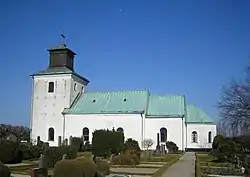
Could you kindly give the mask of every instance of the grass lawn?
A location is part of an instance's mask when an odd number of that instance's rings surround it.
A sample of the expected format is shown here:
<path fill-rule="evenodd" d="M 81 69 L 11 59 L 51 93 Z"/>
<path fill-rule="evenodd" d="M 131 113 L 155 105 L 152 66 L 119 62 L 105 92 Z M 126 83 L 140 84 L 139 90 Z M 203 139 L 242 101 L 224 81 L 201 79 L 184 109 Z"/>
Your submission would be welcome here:
<path fill-rule="evenodd" d="M 168 154 L 164 155 L 158 156 L 153 156 L 147 159 L 142 159 L 141 163 L 142 161 L 142 163 L 147 162 L 147 163 L 154 162 L 168 162 L 172 160 L 173 159 L 179 158 L 182 154 Z"/>

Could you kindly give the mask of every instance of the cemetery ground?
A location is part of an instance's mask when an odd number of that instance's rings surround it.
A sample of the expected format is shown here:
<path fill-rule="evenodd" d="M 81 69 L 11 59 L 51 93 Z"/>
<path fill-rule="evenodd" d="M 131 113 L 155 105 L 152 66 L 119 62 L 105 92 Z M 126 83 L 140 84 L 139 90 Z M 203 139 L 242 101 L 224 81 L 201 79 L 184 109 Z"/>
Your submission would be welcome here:
<path fill-rule="evenodd" d="M 184 153 L 180 153 L 176 154 L 168 154 L 157 156 L 152 155 L 151 157 L 147 158 L 142 158 L 139 165 L 115 165 L 111 163 L 109 164 L 110 170 L 110 174 L 106 176 L 112 176 L 116 174 L 119 175 L 126 175 L 141 176 L 145 177 L 147 176 L 151 176 L 155 177 L 160 176 L 172 165 L 178 161 L 179 159 L 183 154 Z M 39 167 L 38 166 L 38 161 L 36 160 L 27 160 L 22 162 L 24 163 L 12 165 L 8 165 L 11 171 L 12 175 L 18 174 L 23 175 L 30 175 L 33 168 Z M 92 155 L 88 152 L 84 153 L 85 152 L 81 152 L 77 154 L 79 155 L 77 156 L 84 156 L 88 157 Z M 53 168 L 49 168 L 48 172 L 50 176 L 53 176 Z"/>
<path fill-rule="evenodd" d="M 241 168 L 236 166 L 236 165 L 229 162 L 222 162 L 218 161 L 218 159 L 210 155 L 206 152 L 198 152 L 195 154 L 196 158 L 195 165 L 195 169 L 196 177 L 216 177 L 214 176 L 221 177 L 229 177 L 240 176 L 244 176 L 244 175 Z"/>

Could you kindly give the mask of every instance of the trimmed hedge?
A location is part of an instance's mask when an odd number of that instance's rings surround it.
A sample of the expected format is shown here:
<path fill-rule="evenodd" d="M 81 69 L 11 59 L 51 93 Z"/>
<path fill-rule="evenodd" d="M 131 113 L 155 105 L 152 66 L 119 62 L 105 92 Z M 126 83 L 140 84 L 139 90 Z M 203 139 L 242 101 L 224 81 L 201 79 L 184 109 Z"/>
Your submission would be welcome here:
<path fill-rule="evenodd" d="M 124 134 L 121 132 L 106 130 L 96 130 L 93 132 L 92 145 L 92 152 L 97 156 L 105 157 L 109 157 L 112 153 L 117 154 L 121 152 L 124 148 Z"/>
<path fill-rule="evenodd" d="M 62 160 L 57 162 L 54 168 L 54 173 L 53 177 L 84 177 L 94 177 L 98 176 L 97 167 L 97 165 L 92 161 L 84 157 L 80 157 L 70 160 Z"/>
<path fill-rule="evenodd" d="M 4 140 L 0 141 L 0 161 L 6 164 L 10 164 L 21 163 L 23 159 L 23 154 L 21 150 L 20 149 L 20 144 L 18 142 L 14 142 L 9 140 Z"/>
<path fill-rule="evenodd" d="M 65 146 L 55 147 L 49 147 L 44 150 L 44 155 L 47 162 L 48 167 L 54 167 L 57 162 L 61 160 L 63 155 L 66 154 L 66 159 L 71 159 L 76 158 L 77 154 L 77 153 L 76 149 L 72 146 L 64 145 Z"/>

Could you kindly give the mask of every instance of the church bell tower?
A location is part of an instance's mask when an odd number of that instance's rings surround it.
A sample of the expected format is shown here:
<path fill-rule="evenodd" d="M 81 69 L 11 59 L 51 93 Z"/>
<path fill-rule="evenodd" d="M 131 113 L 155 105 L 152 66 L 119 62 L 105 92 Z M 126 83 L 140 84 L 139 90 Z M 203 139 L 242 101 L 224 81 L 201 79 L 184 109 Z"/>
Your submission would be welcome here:
<path fill-rule="evenodd" d="M 33 84 L 31 100 L 31 117 L 30 121 L 31 133 L 31 137 L 34 141 L 39 137 L 41 141 L 48 142 L 52 146 L 58 146 L 58 139 L 62 138 L 63 130 L 63 117 L 61 113 L 63 112 L 64 108 L 69 108 L 73 102 L 79 94 L 84 93 L 85 89 L 89 82 L 87 79 L 81 76 L 75 72 L 74 67 L 74 58 L 76 54 L 66 46 L 67 45 L 63 42 L 56 47 L 48 50 L 49 54 L 49 64 L 47 68 L 41 71 L 31 75 L 33 79 Z"/>

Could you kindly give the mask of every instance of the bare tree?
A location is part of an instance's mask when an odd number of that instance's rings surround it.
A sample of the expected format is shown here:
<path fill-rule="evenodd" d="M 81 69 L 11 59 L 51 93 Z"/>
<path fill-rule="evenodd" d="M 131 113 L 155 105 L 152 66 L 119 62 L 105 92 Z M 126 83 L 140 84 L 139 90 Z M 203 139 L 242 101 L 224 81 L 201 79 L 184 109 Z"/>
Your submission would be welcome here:
<path fill-rule="evenodd" d="M 146 148 L 147 151 L 154 143 L 154 141 L 152 139 L 148 138 L 149 139 L 144 139 L 142 142 L 143 149 L 144 148 Z"/>
<path fill-rule="evenodd" d="M 18 141 L 23 140 L 29 141 L 30 137 L 30 129 L 26 127 L 22 126 L 15 126 L 3 124 L 1 124 L 0 127 L 0 139 L 5 139 L 13 137 Z"/>
<path fill-rule="evenodd" d="M 245 135 L 249 133 L 250 121 L 250 82 L 238 83 L 236 81 L 232 81 L 229 85 L 229 86 L 223 88 L 223 93 L 222 98 L 218 103 L 218 107 L 220 111 L 220 114 L 222 118 L 220 124 L 221 127 L 226 130 L 227 135 L 232 136 L 234 136 Z"/>

